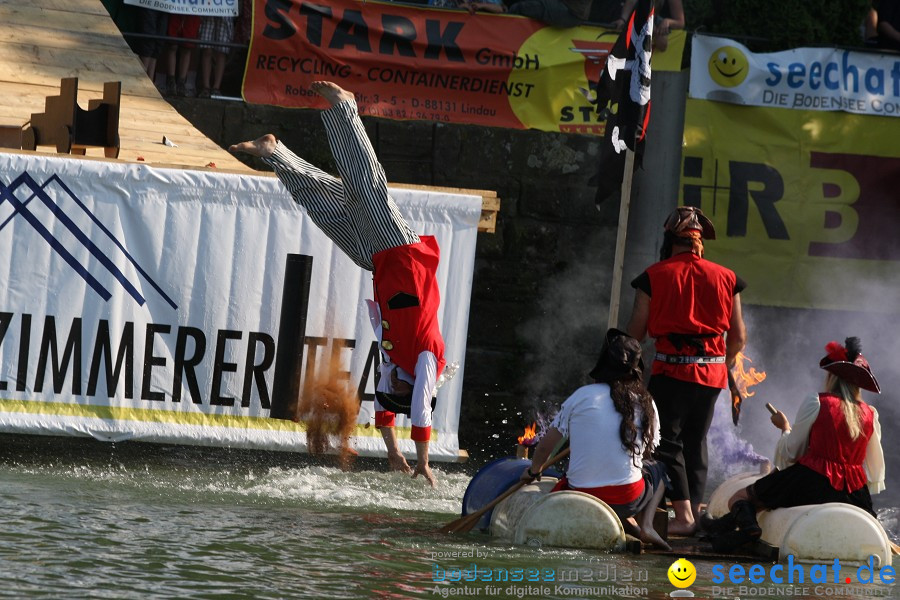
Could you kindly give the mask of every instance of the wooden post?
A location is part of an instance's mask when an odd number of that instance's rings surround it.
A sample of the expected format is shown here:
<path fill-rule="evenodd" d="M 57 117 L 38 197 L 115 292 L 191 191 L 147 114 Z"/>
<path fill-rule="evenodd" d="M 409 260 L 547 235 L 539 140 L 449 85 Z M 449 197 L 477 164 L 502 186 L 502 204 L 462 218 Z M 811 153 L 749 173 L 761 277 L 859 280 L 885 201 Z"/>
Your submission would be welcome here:
<path fill-rule="evenodd" d="M 618 328 L 622 281 L 624 266 L 624 253 L 627 233 L 629 209 L 634 166 L 634 152 L 626 148 L 625 164 L 621 190 L 620 207 L 613 269 L 609 309 L 608 328 Z"/>

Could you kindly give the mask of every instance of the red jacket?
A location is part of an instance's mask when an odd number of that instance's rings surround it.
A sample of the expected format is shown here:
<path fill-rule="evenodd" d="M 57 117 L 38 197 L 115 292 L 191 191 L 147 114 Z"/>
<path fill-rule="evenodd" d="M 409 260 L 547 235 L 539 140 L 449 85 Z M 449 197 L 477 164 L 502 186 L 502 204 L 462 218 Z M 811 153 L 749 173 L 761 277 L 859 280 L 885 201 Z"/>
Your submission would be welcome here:
<path fill-rule="evenodd" d="M 382 335 L 381 346 L 392 362 L 413 376 L 419 353 L 425 351 L 433 353 L 438 361 L 437 376 L 441 374 L 446 363 L 444 356 L 444 342 L 440 332 L 437 314 L 440 298 L 436 277 L 440 252 L 436 239 L 432 236 L 421 236 L 419 243 L 400 246 L 385 250 L 373 255 L 374 273 L 374 297 L 380 308 L 382 321 Z"/>
<path fill-rule="evenodd" d="M 657 352 L 670 355 L 726 356 L 724 333 L 729 329 L 737 276 L 730 270 L 690 252 L 683 252 L 654 264 L 647 269 L 651 288 L 650 314 L 648 320 L 648 334 L 655 339 Z M 651 373 L 717 388 L 727 388 L 727 370 L 725 364 L 670 364 L 654 360 Z M 681 349 L 668 338 L 667 334 L 704 334 L 709 336 L 701 339 L 702 351 L 690 345 L 682 345 Z"/>
<path fill-rule="evenodd" d="M 841 407 L 842 400 L 838 396 L 823 393 L 819 395 L 820 409 L 815 421 L 811 427 L 807 451 L 797 462 L 828 478 L 832 487 L 839 491 L 854 492 L 867 484 L 867 476 L 863 467 L 868 443 L 874 431 L 874 415 L 872 410 L 867 404 L 859 402 L 861 434 L 853 441 Z"/>

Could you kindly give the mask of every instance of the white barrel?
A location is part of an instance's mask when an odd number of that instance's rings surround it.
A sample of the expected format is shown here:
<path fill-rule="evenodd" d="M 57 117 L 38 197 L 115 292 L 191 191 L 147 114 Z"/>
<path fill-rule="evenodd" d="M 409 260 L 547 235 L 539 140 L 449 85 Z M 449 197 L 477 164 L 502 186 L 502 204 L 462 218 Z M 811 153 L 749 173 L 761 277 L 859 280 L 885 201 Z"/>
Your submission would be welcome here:
<path fill-rule="evenodd" d="M 758 519 L 762 532 L 762 540 L 778 548 L 781 562 L 787 561 L 788 555 L 793 555 L 795 561 L 823 562 L 838 559 L 849 564 L 863 564 L 873 555 L 875 568 L 891 565 L 892 558 L 890 541 L 881 524 L 871 515 L 858 507 L 841 503 L 828 503 L 776 509 L 758 512 Z M 728 512 L 728 501 L 734 493 L 753 483 L 763 476 L 757 472 L 738 474 L 727 480 L 712 493 L 707 509 L 710 515 L 717 518 Z"/>
<path fill-rule="evenodd" d="M 862 564 L 868 561 L 869 556 L 873 556 L 875 569 L 893 564 L 890 541 L 881 524 L 869 513 L 855 506 L 842 503 L 815 504 L 764 511 L 758 513 L 758 520 L 763 531 L 762 538 L 771 545 L 779 547 L 780 561 L 786 561 L 788 555 L 794 555 L 794 561 L 829 562 L 837 558 L 843 563 Z"/>
<path fill-rule="evenodd" d="M 545 546 L 607 550 L 623 550 L 625 545 L 625 534 L 622 524 L 614 512 L 607 504 L 595 497 L 582 492 L 568 490 L 545 495 L 527 509 L 516 524 L 514 539 L 515 543 L 536 546 Z"/>
<path fill-rule="evenodd" d="M 534 482 L 524 486 L 495 506 L 492 512 L 489 531 L 492 536 L 510 540 L 514 538 L 516 526 L 525 511 L 546 494 L 555 486 L 558 480 L 553 477 L 543 476 L 540 482 Z"/>
<path fill-rule="evenodd" d="M 748 472 L 735 475 L 724 482 L 713 492 L 707 506 L 707 511 L 712 517 L 717 518 L 721 517 L 729 512 L 728 502 L 733 494 L 753 483 L 764 476 L 758 472 Z"/>

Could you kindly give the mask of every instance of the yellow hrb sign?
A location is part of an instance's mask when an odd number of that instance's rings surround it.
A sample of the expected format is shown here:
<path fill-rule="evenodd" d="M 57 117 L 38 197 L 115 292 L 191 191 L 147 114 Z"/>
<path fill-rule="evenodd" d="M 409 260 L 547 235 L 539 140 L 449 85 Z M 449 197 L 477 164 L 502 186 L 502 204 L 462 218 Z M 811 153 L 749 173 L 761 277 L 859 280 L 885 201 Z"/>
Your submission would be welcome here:
<path fill-rule="evenodd" d="M 749 284 L 744 296 L 748 302 L 767 305 L 900 312 L 900 204 L 896 200 L 900 179 L 900 148 L 896 143 L 900 128 L 896 119 L 827 112 L 737 106 L 700 100 L 687 100 L 681 196 L 685 204 L 700 206 L 715 224 L 719 239 L 706 245 L 709 257 L 737 271 Z M 871 293 L 880 298 L 878 304 L 860 305 L 860 298 Z"/>

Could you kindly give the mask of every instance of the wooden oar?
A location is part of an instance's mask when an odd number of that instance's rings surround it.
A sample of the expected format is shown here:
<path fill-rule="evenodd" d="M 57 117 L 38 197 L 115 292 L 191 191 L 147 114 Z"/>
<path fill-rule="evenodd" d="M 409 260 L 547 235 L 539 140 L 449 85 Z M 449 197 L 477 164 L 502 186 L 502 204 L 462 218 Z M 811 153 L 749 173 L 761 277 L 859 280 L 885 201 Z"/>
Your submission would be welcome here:
<path fill-rule="evenodd" d="M 442 533 L 465 533 L 470 531 L 477 523 L 484 514 L 505 499 L 526 485 L 526 482 L 520 480 L 502 494 L 478 510 L 448 523 L 438 530 Z M 547 460 L 541 468 L 542 472 L 562 459 L 568 456 L 570 452 L 570 447 L 566 449 Z"/>

